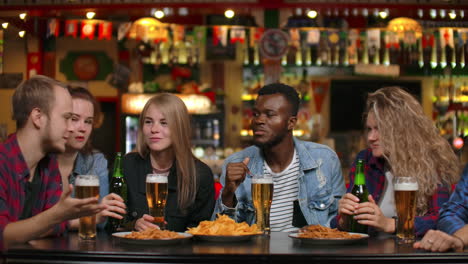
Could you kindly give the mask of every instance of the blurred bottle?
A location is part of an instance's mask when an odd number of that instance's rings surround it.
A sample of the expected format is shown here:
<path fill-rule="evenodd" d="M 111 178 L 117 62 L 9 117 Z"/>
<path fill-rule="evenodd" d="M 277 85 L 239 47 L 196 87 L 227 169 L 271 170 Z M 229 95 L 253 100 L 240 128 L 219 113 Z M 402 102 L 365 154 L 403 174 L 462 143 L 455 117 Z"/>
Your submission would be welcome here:
<path fill-rule="evenodd" d="M 366 186 L 364 170 L 364 162 L 361 158 L 357 162 L 353 189 L 351 193 L 358 198 L 360 203 L 368 202 L 368 194 L 369 196 L 368 190 Z M 368 233 L 368 226 L 360 224 L 352 217 L 354 216 L 348 216 L 347 226 L 350 232 L 363 233 Z"/>
<path fill-rule="evenodd" d="M 124 178 L 122 171 L 122 156 L 121 152 L 117 152 L 115 159 L 114 166 L 113 174 L 110 183 L 110 192 L 117 194 L 123 198 L 126 203 L 127 199 L 127 185 Z M 108 221 L 106 226 L 106 230 L 110 233 L 113 233 L 117 231 L 122 227 L 124 219 L 119 219 L 108 217 Z"/>

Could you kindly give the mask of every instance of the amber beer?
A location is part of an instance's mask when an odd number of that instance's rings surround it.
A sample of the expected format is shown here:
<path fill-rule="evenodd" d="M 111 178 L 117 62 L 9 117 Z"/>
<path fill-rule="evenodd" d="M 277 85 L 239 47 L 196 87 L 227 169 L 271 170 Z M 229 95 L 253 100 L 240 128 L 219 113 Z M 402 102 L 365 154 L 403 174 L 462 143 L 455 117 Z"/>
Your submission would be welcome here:
<path fill-rule="evenodd" d="M 418 189 L 418 184 L 415 178 L 407 177 L 399 177 L 395 179 L 394 189 L 395 195 L 396 212 L 398 217 L 397 236 L 400 242 L 405 243 L 410 243 L 415 240 L 414 223 L 416 211 L 416 197 Z"/>
<path fill-rule="evenodd" d="M 146 194 L 149 211 L 149 214 L 155 218 L 154 222 L 158 224 L 161 227 L 163 227 L 164 221 L 164 213 L 167 196 L 168 182 L 168 177 L 164 175 L 158 174 L 148 174 L 146 178 Z"/>
<path fill-rule="evenodd" d="M 99 179 L 97 175 L 78 175 L 75 181 L 75 196 L 80 199 L 94 197 L 99 198 Z M 96 235 L 96 215 L 80 217 L 79 222 L 79 238 L 86 240 L 95 239 Z"/>
<path fill-rule="evenodd" d="M 262 178 L 252 178 L 252 198 L 256 213 L 256 223 L 259 229 L 263 231 L 266 235 L 270 233 L 270 209 L 272 201 L 273 193 L 273 179 L 270 177 L 266 177 Z"/>

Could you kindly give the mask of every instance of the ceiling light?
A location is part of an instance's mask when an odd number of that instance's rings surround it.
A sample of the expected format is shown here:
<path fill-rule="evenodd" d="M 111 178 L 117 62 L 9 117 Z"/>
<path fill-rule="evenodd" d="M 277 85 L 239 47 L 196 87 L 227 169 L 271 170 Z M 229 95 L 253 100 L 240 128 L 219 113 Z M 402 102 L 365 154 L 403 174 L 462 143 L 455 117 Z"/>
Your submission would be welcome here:
<path fill-rule="evenodd" d="M 301 16 L 303 12 L 302 8 L 297 8 L 295 9 L 295 13 L 297 16 Z"/>
<path fill-rule="evenodd" d="M 157 10 L 154 12 L 154 16 L 159 19 L 163 18 L 165 15 L 165 13 L 161 10 Z"/>
<path fill-rule="evenodd" d="M 451 10 L 448 14 L 448 15 L 450 18 L 451 19 L 455 19 L 457 16 L 456 12 L 454 11 L 456 10 Z"/>
<path fill-rule="evenodd" d="M 226 10 L 224 14 L 226 18 L 233 18 L 235 16 L 235 12 L 233 10 L 229 9 L 227 10 Z"/>
<path fill-rule="evenodd" d="M 317 11 L 313 10 L 310 10 L 307 14 L 308 17 L 313 19 L 317 17 L 318 14 Z"/>
<path fill-rule="evenodd" d="M 87 12 L 86 15 L 87 19 L 93 19 L 96 14 L 95 12 Z"/>
<path fill-rule="evenodd" d="M 24 31 L 19 31 L 18 34 L 22 39 L 25 35 L 25 31 L 23 30 Z"/>
<path fill-rule="evenodd" d="M 417 12 L 419 18 L 422 18 L 424 16 L 424 12 L 423 9 L 418 9 Z"/>
<path fill-rule="evenodd" d="M 442 8 L 439 12 L 439 14 L 441 18 L 445 18 L 446 14 L 446 11 L 443 9 Z"/>
<path fill-rule="evenodd" d="M 384 10 L 379 12 L 379 16 L 383 19 L 386 19 L 388 17 L 389 13 L 388 9 L 386 9 Z"/>
<path fill-rule="evenodd" d="M 433 9 L 430 9 L 430 15 L 432 19 L 435 19 L 437 16 L 437 10 Z"/>
<path fill-rule="evenodd" d="M 188 14 L 188 8 L 183 7 L 178 9 L 178 14 L 181 16 L 187 16 Z"/>
<path fill-rule="evenodd" d="M 26 18 L 27 14 L 26 13 L 22 13 L 20 14 L 19 15 L 20 19 L 24 20 Z"/>
<path fill-rule="evenodd" d="M 364 8 L 362 11 L 362 15 L 366 17 L 368 16 L 368 9 Z"/>
<path fill-rule="evenodd" d="M 7 29 L 9 24 L 8 22 L 3 22 L 2 24 L 2 28 L 5 29 Z"/>

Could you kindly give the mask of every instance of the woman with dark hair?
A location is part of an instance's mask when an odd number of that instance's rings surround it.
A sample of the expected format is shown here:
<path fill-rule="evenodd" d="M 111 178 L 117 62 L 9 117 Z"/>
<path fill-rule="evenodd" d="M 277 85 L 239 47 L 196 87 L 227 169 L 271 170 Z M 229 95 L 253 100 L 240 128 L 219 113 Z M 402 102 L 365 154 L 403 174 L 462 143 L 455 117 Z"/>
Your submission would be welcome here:
<path fill-rule="evenodd" d="M 416 179 L 419 187 L 416 198 L 415 234 L 419 237 L 425 234 L 428 230 L 436 227 L 440 207 L 449 200 L 451 184 L 458 182 L 460 171 L 460 164 L 449 143 L 441 136 L 431 120 L 424 113 L 421 105 L 412 95 L 398 87 L 386 87 L 369 94 L 367 99 L 365 117 L 367 132 L 368 149 L 362 151 L 357 155 L 356 160 L 361 159 L 366 163 L 365 170 L 366 184 L 369 191 L 369 202 L 360 203 L 359 199 L 350 193 L 346 194 L 339 202 L 339 214 L 336 219 L 335 225 L 342 229 L 346 229 L 343 216 L 354 217 L 359 223 L 387 233 L 394 233 L 396 229 L 396 211 L 393 193 L 392 178 L 410 175 Z M 349 173 L 350 181 L 349 192 L 354 185 L 355 161 Z"/>
<path fill-rule="evenodd" d="M 73 184 L 77 175 L 84 174 L 93 174 L 98 175 L 100 187 L 100 199 L 101 203 L 108 205 L 108 208 L 97 215 L 96 222 L 100 228 L 104 227 L 105 222 L 108 216 L 120 219 L 123 217 L 118 214 L 125 214 L 125 205 L 123 199 L 116 194 L 109 194 L 109 186 L 107 161 L 103 154 L 92 147 L 90 137 L 93 129 L 99 121 L 100 113 L 100 108 L 99 104 L 91 93 L 86 89 L 81 87 L 73 88 L 68 88 L 72 97 L 73 107 L 71 121 L 73 129 L 67 140 L 65 152 L 58 155 L 59 169 L 62 176 L 62 185 L 64 189 L 68 188 L 69 184 Z M 70 226 L 73 230 L 78 227 L 78 222 L 76 218 L 75 220 L 70 221 Z"/>
<path fill-rule="evenodd" d="M 147 174 L 154 173 L 166 175 L 168 183 L 168 193 L 164 216 L 167 223 L 166 228 L 173 231 L 183 232 L 189 227 L 197 226 L 200 221 L 207 220 L 211 218 L 215 203 L 214 196 L 214 180 L 213 175 L 209 167 L 195 157 L 192 153 L 190 117 L 183 101 L 173 94 L 163 93 L 154 96 L 147 102 L 140 114 L 137 141 L 136 152 L 127 154 L 123 160 L 123 171 L 128 187 L 128 209 L 132 227 L 138 231 L 157 227 L 154 223 L 154 218 L 148 214 L 149 210 L 146 197 L 145 183 Z"/>

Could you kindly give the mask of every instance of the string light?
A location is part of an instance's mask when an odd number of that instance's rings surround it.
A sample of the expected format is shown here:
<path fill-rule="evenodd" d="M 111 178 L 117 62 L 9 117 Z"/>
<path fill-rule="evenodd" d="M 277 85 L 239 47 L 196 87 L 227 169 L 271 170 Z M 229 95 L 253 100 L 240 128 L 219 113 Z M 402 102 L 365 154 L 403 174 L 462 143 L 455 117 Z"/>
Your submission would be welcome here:
<path fill-rule="evenodd" d="M 439 14 L 441 18 L 445 18 L 446 14 L 446 10 L 442 9 L 439 11 Z"/>
<path fill-rule="evenodd" d="M 25 31 L 23 30 L 24 31 L 19 31 L 18 34 L 22 39 L 25 35 Z"/>
<path fill-rule="evenodd" d="M 386 19 L 388 17 L 389 13 L 388 9 L 386 9 L 384 10 L 379 12 L 379 16 L 383 19 Z"/>
<path fill-rule="evenodd" d="M 25 20 L 25 19 L 27 15 L 26 13 L 22 13 L 20 14 L 19 15 L 20 19 Z"/>
<path fill-rule="evenodd" d="M 309 10 L 311 11 L 308 11 L 307 15 L 308 17 L 313 19 L 317 17 L 318 14 L 317 11 L 313 10 Z"/>
<path fill-rule="evenodd" d="M 87 19 L 93 19 L 95 17 L 96 13 L 94 12 L 87 12 L 86 15 Z"/>
<path fill-rule="evenodd" d="M 159 19 L 163 18 L 165 15 L 165 13 L 161 10 L 157 10 L 154 12 L 154 16 Z"/>
<path fill-rule="evenodd" d="M 7 29 L 9 24 L 8 22 L 3 22 L 2 24 L 2 28 L 5 29 Z"/>
<path fill-rule="evenodd" d="M 456 12 L 454 11 L 456 10 L 451 10 L 448 14 L 448 15 L 450 18 L 451 19 L 455 19 L 457 16 Z"/>
<path fill-rule="evenodd" d="M 188 14 L 188 8 L 184 7 L 178 9 L 178 14 L 181 16 L 187 16 Z"/>
<path fill-rule="evenodd" d="M 437 11 L 434 9 L 430 9 L 430 15 L 432 19 L 435 19 L 437 16 Z"/>
<path fill-rule="evenodd" d="M 226 10 L 224 14 L 226 18 L 233 18 L 235 16 L 235 12 L 233 10 L 229 9 L 227 10 Z"/>
<path fill-rule="evenodd" d="M 423 9 L 418 9 L 417 12 L 419 18 L 422 18 L 424 16 L 424 12 Z"/>

